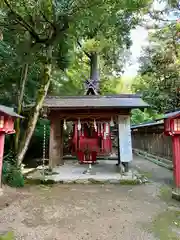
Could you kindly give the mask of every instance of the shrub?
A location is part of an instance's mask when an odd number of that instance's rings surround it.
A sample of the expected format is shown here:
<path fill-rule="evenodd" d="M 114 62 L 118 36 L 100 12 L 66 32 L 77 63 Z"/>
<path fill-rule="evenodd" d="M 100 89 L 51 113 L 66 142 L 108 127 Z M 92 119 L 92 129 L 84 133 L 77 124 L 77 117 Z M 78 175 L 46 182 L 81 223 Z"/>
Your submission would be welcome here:
<path fill-rule="evenodd" d="M 4 159 L 2 173 L 2 181 L 3 183 L 8 185 L 12 187 L 23 187 L 24 185 L 24 180 L 23 176 L 19 167 L 17 167 L 14 155 L 12 153 L 8 153 L 10 154 Z"/>

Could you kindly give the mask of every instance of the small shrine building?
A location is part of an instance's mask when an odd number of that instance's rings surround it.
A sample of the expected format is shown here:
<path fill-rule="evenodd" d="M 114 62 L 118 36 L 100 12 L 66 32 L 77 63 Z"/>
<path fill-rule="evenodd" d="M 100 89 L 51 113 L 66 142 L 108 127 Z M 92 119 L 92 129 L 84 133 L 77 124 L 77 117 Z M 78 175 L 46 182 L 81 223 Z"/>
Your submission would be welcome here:
<path fill-rule="evenodd" d="M 143 109 L 149 106 L 148 104 L 142 100 L 141 96 L 136 94 L 122 94 L 118 95 L 112 95 L 106 96 L 96 95 L 74 96 L 63 97 L 49 96 L 45 99 L 43 106 L 44 111 L 47 113 L 47 117 L 50 121 L 50 128 L 49 151 L 49 166 L 51 169 L 59 165 L 64 165 L 63 154 L 63 124 L 64 120 L 68 122 L 68 121 L 77 122 L 78 120 L 82 121 L 96 121 L 109 122 L 113 120 L 118 126 L 118 165 L 121 161 L 127 170 L 128 168 L 128 163 L 132 161 L 133 157 L 132 152 L 131 133 L 130 122 L 131 110 L 136 108 Z"/>

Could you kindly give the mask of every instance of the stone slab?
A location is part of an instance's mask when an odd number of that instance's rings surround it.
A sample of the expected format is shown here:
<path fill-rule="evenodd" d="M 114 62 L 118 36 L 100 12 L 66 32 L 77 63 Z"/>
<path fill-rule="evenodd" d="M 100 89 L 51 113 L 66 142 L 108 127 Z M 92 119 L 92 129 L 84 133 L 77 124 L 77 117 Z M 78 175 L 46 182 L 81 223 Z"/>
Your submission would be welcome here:
<path fill-rule="evenodd" d="M 27 174 L 31 173 L 37 169 L 31 168 L 24 168 L 21 170 L 23 175 L 27 175 Z"/>
<path fill-rule="evenodd" d="M 110 183 L 115 184 L 120 183 L 124 184 L 129 182 L 129 184 L 138 183 L 138 175 L 134 174 L 136 173 L 130 170 L 128 173 L 123 174 L 121 173 L 116 165 L 117 161 L 111 160 L 102 160 L 99 164 L 95 165 L 92 166 L 92 168 L 89 173 L 84 174 L 88 168 L 88 165 L 81 165 L 76 162 L 78 161 L 67 161 L 63 166 L 59 166 L 53 169 L 53 174 L 45 175 L 44 177 L 43 172 L 43 170 L 39 168 L 34 172 L 29 174 L 26 179 L 33 180 L 40 179 L 40 180 L 44 179 L 46 181 L 50 180 L 56 183 L 84 183 L 82 184 L 89 183 Z M 139 181 L 140 184 L 143 181 Z"/>

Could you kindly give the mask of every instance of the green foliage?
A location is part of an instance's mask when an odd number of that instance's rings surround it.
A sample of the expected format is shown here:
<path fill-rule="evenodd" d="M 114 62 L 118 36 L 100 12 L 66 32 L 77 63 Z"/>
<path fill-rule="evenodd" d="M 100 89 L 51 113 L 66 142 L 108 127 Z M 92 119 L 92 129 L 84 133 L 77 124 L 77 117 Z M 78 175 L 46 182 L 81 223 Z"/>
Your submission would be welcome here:
<path fill-rule="evenodd" d="M 130 30 L 135 27 L 140 20 L 139 14 L 136 15 L 137 11 L 142 12 L 147 10 L 147 6 L 152 2 L 147 0 L 137 1 L 106 1 L 101 5 L 99 7 L 95 6 L 91 8 L 84 13 L 79 15 L 80 20 L 75 23 L 75 28 L 76 32 L 74 34 L 77 39 L 81 42 L 83 50 L 87 53 L 91 53 L 95 52 L 98 53 L 105 63 L 107 65 L 111 68 L 110 71 L 113 69 L 121 74 L 124 61 L 127 56 L 128 50 L 131 45 Z"/>
<path fill-rule="evenodd" d="M 6 158 L 5 157 L 3 162 L 2 177 L 2 181 L 3 183 L 8 185 L 12 187 L 23 187 L 24 185 L 24 179 L 20 169 L 16 166 L 16 162 L 13 154 L 11 153 L 10 152 Z"/>
<path fill-rule="evenodd" d="M 152 33 L 149 38 L 150 42 L 150 46 L 144 49 L 143 55 L 140 59 L 140 69 L 139 74 L 134 81 L 132 88 L 134 92 L 138 92 L 143 94 L 144 100 L 148 102 L 153 108 L 162 113 L 168 110 L 174 110 L 180 107 L 180 66 L 179 61 L 180 47 L 176 30 L 176 26 L 173 22 L 172 24 L 167 24 Z"/>
<path fill-rule="evenodd" d="M 33 135 L 25 158 L 25 165 L 29 160 L 30 159 L 35 158 L 33 159 L 42 158 L 43 154 L 43 149 L 44 131 L 44 126 L 45 124 L 46 140 L 46 154 L 48 154 L 49 146 L 49 141 L 50 128 L 50 124 L 48 120 L 44 119 L 39 119 L 38 121 Z"/>
<path fill-rule="evenodd" d="M 9 232 L 4 235 L 0 236 L 0 240 L 14 240 L 15 238 L 13 232 Z"/>
<path fill-rule="evenodd" d="M 54 72 L 53 77 L 53 83 L 51 86 L 51 91 L 49 92 L 51 95 L 68 96 L 84 95 L 85 90 L 84 87 L 84 82 L 87 78 L 88 80 L 89 70 L 89 66 L 88 62 L 87 57 L 83 56 L 82 52 L 80 51 L 81 52 L 76 52 L 76 54 L 73 59 L 73 63 L 69 65 L 68 69 L 64 72 L 63 73 L 59 71 Z M 102 58 L 101 57 L 99 62 L 100 68 L 100 91 L 102 95 L 112 94 L 129 93 L 131 92 L 130 84 L 125 81 L 119 76 L 112 76 L 112 74 L 109 74 L 109 70 L 107 66 L 106 67 Z"/>
<path fill-rule="evenodd" d="M 50 129 L 49 120 L 45 119 L 39 119 L 37 123 L 36 128 L 34 134 L 34 135 L 37 139 L 38 141 L 40 137 L 41 138 L 42 138 L 44 133 L 44 124 L 46 128 L 46 133 L 47 137 L 49 137 L 50 131 Z"/>
<path fill-rule="evenodd" d="M 149 2 L 148 0 L 124 2 L 102 1 L 97 0 L 89 1 L 73 1 L 73 5 L 70 1 L 59 1 L 54 7 L 51 1 L 40 1 L 30 0 L 30 1 L 12 0 L 10 7 L 4 2 L 0 21 L 3 30 L 4 40 L 0 42 L 0 67 L 1 71 L 0 82 L 2 93 L 0 97 L 0 101 L 5 104 L 17 106 L 19 92 L 22 83 L 21 74 L 23 66 L 25 61 L 29 62 L 28 77 L 25 88 L 25 92 L 23 100 L 24 104 L 33 102 L 37 94 L 41 72 L 42 64 L 45 58 L 44 53 L 46 43 L 50 40 L 50 32 L 57 28 L 58 34 L 56 40 L 52 42 L 53 48 L 53 67 L 55 71 L 53 74 L 50 88 L 48 92 L 59 95 L 66 95 L 83 94 L 82 82 L 89 77 L 87 66 L 82 68 L 77 62 L 82 60 L 78 52 L 77 58 L 77 39 L 82 40 L 85 44 L 85 50 L 92 51 L 97 50 L 104 60 L 103 66 L 111 72 L 113 62 L 114 68 L 122 69 L 125 55 L 124 50 L 129 47 L 131 42 L 129 33 L 131 28 L 135 26 L 139 20 L 139 16 L 136 11 L 144 11 Z M 63 32 L 59 31 L 68 23 L 69 27 Z M 63 70 L 67 69 L 65 76 L 59 69 Z M 75 67 L 73 60 L 76 60 Z M 84 68 L 86 73 L 84 78 Z M 66 68 L 70 65 L 70 68 Z M 58 78 L 56 72 L 58 72 Z"/>
<path fill-rule="evenodd" d="M 155 110 L 146 109 L 143 111 L 142 111 L 139 109 L 133 109 L 131 113 L 132 113 L 131 118 L 131 123 L 134 124 L 138 124 L 146 122 L 152 121 L 158 118 L 162 117 L 162 115 L 157 113 Z"/>

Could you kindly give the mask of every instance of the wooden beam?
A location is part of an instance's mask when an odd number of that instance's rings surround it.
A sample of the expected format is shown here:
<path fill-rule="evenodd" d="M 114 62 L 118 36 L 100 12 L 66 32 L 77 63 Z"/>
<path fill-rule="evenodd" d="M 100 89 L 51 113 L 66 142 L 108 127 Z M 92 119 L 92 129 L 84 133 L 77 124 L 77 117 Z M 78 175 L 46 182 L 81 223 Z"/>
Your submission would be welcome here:
<path fill-rule="evenodd" d="M 49 118 L 54 118 L 65 119 L 68 121 L 77 121 L 80 117 L 81 121 L 90 121 L 95 119 L 98 121 L 110 121 L 111 119 L 112 116 L 116 122 L 118 115 L 128 115 L 130 114 L 130 110 L 128 109 L 123 109 L 120 111 L 116 109 L 111 109 L 103 110 L 93 109 L 89 110 L 85 109 L 81 110 L 76 109 L 78 110 L 72 109 L 74 110 L 51 110 L 49 116 Z"/>
<path fill-rule="evenodd" d="M 58 165 L 62 165 L 64 163 L 63 160 L 63 128 L 62 123 L 59 119 L 55 118 L 51 118 L 50 125 L 50 136 L 49 153 L 49 167 L 52 169 Z"/>
<path fill-rule="evenodd" d="M 64 165 L 63 152 L 64 147 L 63 136 L 63 122 L 61 119 L 60 124 L 60 140 L 59 138 L 60 142 L 59 144 L 60 144 L 59 148 L 60 146 L 60 159 L 57 165 Z"/>
<path fill-rule="evenodd" d="M 120 144 L 119 135 L 120 137 L 119 130 L 119 123 L 118 125 L 118 133 L 117 137 L 118 143 L 118 161 L 116 165 L 117 166 L 119 166 L 121 162 L 121 158 L 120 149 Z"/>

